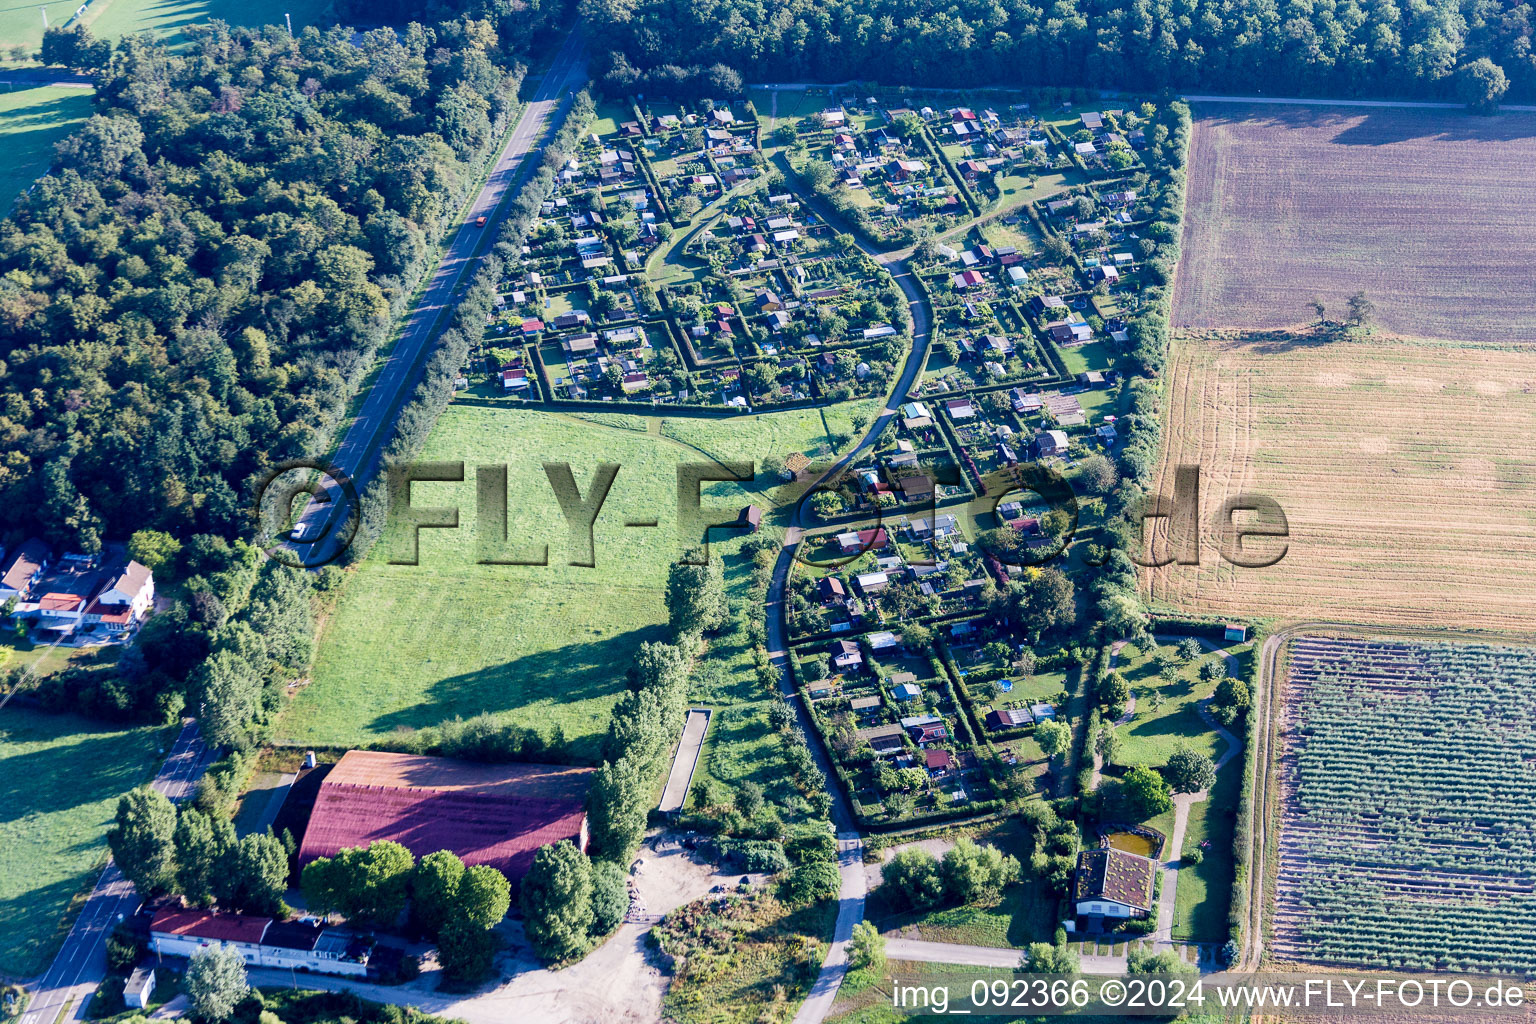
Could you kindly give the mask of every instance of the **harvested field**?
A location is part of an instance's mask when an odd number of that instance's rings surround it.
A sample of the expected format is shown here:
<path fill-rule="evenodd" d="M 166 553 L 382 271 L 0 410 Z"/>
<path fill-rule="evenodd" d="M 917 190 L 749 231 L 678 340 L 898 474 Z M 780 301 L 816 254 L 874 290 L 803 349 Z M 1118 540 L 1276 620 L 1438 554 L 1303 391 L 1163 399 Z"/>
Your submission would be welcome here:
<path fill-rule="evenodd" d="M 1282 959 L 1368 967 L 1528 973 L 1536 970 L 1536 933 L 1530 922 L 1536 903 L 1536 850 L 1531 841 L 1536 812 L 1536 777 L 1529 769 L 1536 752 L 1536 711 L 1529 699 L 1536 663 L 1534 648 L 1465 643 L 1421 643 L 1381 637 L 1298 636 L 1290 643 L 1285 681 L 1284 749 L 1279 772 L 1282 794 L 1274 931 L 1270 952 Z"/>
<path fill-rule="evenodd" d="M 1344 319 L 1344 298 L 1362 288 L 1377 305 L 1377 322 L 1397 334 L 1475 341 L 1536 341 L 1536 293 L 1530 286 L 1530 268 L 1536 261 L 1536 203 L 1530 202 L 1530 169 L 1536 161 L 1536 115 L 1521 112 L 1483 118 L 1452 111 L 1221 105 L 1199 110 L 1192 141 L 1182 259 L 1175 288 L 1174 324 L 1195 328 L 1228 327 L 1269 329 L 1309 322 L 1312 296 L 1323 298 L 1333 319 Z"/>
<path fill-rule="evenodd" d="M 1171 357 L 1162 493 L 1172 494 L 1172 464 L 1197 464 L 1201 471 L 1201 565 L 1172 565 L 1145 573 L 1154 603 L 1186 612 L 1265 618 L 1321 618 L 1376 624 L 1530 630 L 1536 597 L 1536 454 L 1529 442 L 1536 424 L 1536 353 L 1378 339 L 1312 343 L 1294 337 L 1214 332 L 1176 340 Z M 1273 496 L 1286 511 L 1290 534 L 1285 558 L 1268 569 L 1238 569 L 1219 557 L 1216 530 L 1223 501 L 1246 491 Z"/>

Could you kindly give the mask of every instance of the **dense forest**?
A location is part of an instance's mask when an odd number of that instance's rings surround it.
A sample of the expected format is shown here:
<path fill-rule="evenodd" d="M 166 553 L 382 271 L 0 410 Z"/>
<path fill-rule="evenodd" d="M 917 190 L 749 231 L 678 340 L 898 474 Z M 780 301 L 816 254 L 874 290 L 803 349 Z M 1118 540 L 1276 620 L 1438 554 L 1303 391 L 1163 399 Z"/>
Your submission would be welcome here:
<path fill-rule="evenodd" d="M 278 460 L 324 452 L 341 413 L 421 278 L 514 108 L 523 71 L 488 20 L 462 19 L 362 33 L 231 29 L 219 23 L 185 29 L 192 42 L 176 53 L 145 35 L 81 48 L 81 61 L 100 62 L 95 115 L 60 146 L 59 166 L 20 199 L 0 234 L 0 529 L 38 531 L 65 548 L 90 550 L 142 527 L 234 537 L 249 530 L 247 482 Z M 73 42 L 55 36 L 55 54 Z"/>
<path fill-rule="evenodd" d="M 582 0 L 597 39 L 616 53 L 609 83 L 615 89 L 678 77 L 677 69 L 724 63 L 759 81 L 835 81 L 863 78 L 889 84 L 1118 87 L 1138 90 L 1199 89 L 1234 93 L 1453 96 L 1461 89 L 1484 90 L 1506 76 L 1511 95 L 1536 94 L 1536 56 L 1532 50 L 1532 5 L 1499 0 L 1064 0 L 1038 5 L 1021 0 Z"/>

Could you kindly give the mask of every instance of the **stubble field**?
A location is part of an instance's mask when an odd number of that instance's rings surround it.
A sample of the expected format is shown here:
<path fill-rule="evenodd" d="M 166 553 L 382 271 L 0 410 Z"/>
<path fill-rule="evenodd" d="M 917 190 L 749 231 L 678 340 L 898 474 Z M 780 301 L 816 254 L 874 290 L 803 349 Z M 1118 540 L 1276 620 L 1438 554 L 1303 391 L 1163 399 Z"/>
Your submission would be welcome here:
<path fill-rule="evenodd" d="M 1209 332 L 1176 340 L 1169 369 L 1170 391 L 1162 492 L 1172 494 L 1172 465 L 1197 464 L 1201 470 L 1202 555 L 1200 566 L 1171 565 L 1145 574 L 1153 601 L 1188 612 L 1287 619 L 1310 618 L 1403 625 L 1529 630 L 1536 603 L 1536 466 L 1536 353 L 1380 339 L 1318 343 L 1239 332 Z M 1218 557 L 1216 529 L 1221 503 L 1245 491 L 1269 495 L 1282 504 L 1289 522 L 1288 550 L 1279 564 L 1263 569 L 1236 569 Z"/>
<path fill-rule="evenodd" d="M 1529 270 L 1536 261 L 1536 203 L 1530 202 L 1531 168 L 1536 162 L 1536 115 L 1520 112 L 1480 118 L 1456 111 L 1220 105 L 1198 108 L 1191 148 L 1183 254 L 1175 291 L 1174 323 L 1191 328 L 1233 327 L 1271 329 L 1309 322 L 1311 298 L 1323 298 L 1333 319 L 1344 319 L 1344 298 L 1361 289 L 1376 303 L 1379 324 L 1397 334 L 1483 342 L 1536 342 L 1536 309 Z"/>

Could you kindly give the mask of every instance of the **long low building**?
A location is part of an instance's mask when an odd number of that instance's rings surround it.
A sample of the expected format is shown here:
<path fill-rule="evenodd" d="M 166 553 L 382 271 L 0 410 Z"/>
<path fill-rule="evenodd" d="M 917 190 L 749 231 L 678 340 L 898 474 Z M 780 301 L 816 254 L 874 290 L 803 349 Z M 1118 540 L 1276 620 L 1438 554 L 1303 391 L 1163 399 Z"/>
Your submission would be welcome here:
<path fill-rule="evenodd" d="M 304 921 L 280 922 L 271 918 L 194 909 L 166 908 L 155 914 L 150 927 L 150 949 L 158 955 L 191 957 L 202 950 L 221 945 L 237 951 L 248 965 L 359 977 L 366 976 L 371 946 L 350 932 Z"/>
<path fill-rule="evenodd" d="M 539 847 L 565 840 L 587 849 L 586 799 L 595 768 L 532 764 L 482 764 L 435 757 L 356 750 L 347 752 L 323 780 L 298 854 L 300 868 L 317 858 L 335 856 L 339 851 L 386 839 L 403 845 L 418 858 L 445 848 L 455 853 L 467 864 L 495 866 L 515 884 L 526 874 Z"/>

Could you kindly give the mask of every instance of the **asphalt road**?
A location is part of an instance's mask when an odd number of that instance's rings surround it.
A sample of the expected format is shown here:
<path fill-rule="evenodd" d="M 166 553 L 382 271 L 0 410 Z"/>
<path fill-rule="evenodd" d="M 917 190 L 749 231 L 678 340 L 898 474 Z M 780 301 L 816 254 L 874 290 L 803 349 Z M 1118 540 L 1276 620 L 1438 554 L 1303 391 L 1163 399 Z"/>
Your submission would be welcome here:
<path fill-rule="evenodd" d="M 793 560 L 804 531 L 800 524 L 809 501 L 802 500 L 795 513 L 794 524 L 787 530 L 766 597 L 769 658 L 781 674 L 780 691 L 792 709 L 819 767 L 828 781 L 833 802 L 832 819 L 837 832 L 841 885 L 832 945 L 816 981 L 795 1016 L 793 1024 L 817 1024 L 829 1014 L 848 966 L 848 944 L 854 925 L 863 918 L 867 882 L 863 862 L 863 850 L 855 818 L 805 706 L 795 690 L 788 666 L 786 608 L 784 597 Z M 856 445 L 819 479 L 833 477 L 873 444 L 917 383 L 931 348 L 931 320 L 924 295 L 915 280 L 903 253 L 882 253 L 860 239 L 860 248 L 887 268 L 908 301 L 913 327 L 913 342 L 899 380 L 882 411 Z M 823 219 L 835 224 L 824 206 L 808 194 L 802 197 Z M 806 498 L 815 492 L 807 488 Z"/>
<path fill-rule="evenodd" d="M 541 153 L 546 130 L 559 124 L 576 92 L 587 82 L 583 31 L 578 23 L 565 40 L 524 111 L 418 301 L 407 316 L 399 334 L 332 459 L 332 465 L 350 477 L 359 495 L 379 469 L 381 455 L 397 416 L 421 380 L 432 343 L 448 323 L 454 295 L 467 282 L 478 258 L 493 245 L 505 215 L 501 206 L 534 163 L 526 158 Z M 320 484 L 324 500 L 312 500 L 301 517 L 298 536 L 317 539 L 300 545 L 305 563 L 318 566 L 334 560 L 347 505 L 338 483 L 327 476 Z M 481 215 L 488 221 L 483 228 L 475 225 Z"/>
<path fill-rule="evenodd" d="M 15 69 L 0 73 L 0 86 L 16 88 L 31 88 L 51 86 L 87 89 L 95 88 L 95 76 L 81 73 L 74 73 L 55 68 L 29 68 L 27 69 Z"/>
<path fill-rule="evenodd" d="M 105 939 L 119 919 L 135 910 L 140 899 L 131 884 L 110 859 L 49 970 L 31 986 L 31 1001 L 19 1024 L 53 1024 L 72 999 L 69 1014 L 62 1024 L 82 1019 L 88 1000 L 106 974 Z M 193 795 L 198 781 L 217 755 L 201 741 L 195 721 L 187 720 L 151 785 L 177 803 Z"/>

